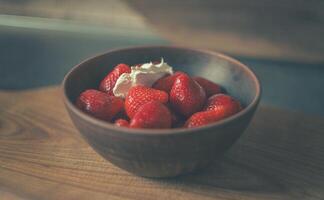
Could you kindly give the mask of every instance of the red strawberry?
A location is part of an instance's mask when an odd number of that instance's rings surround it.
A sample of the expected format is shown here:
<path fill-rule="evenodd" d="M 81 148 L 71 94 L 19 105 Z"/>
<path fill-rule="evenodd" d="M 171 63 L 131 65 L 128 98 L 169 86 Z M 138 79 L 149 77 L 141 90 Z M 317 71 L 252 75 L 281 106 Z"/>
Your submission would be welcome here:
<path fill-rule="evenodd" d="M 142 105 L 148 102 L 155 100 L 159 101 L 162 103 L 167 103 L 168 101 L 168 95 L 166 92 L 143 86 L 140 85 L 132 87 L 129 91 L 125 99 L 125 110 L 128 116 L 131 118 L 134 116 L 138 108 Z"/>
<path fill-rule="evenodd" d="M 123 119 L 118 119 L 113 123 L 117 126 L 124 127 L 129 127 L 129 122 L 127 120 Z"/>
<path fill-rule="evenodd" d="M 169 109 L 159 101 L 151 101 L 144 104 L 139 107 L 136 113 L 131 120 L 130 124 L 130 128 L 171 128 L 171 115 Z"/>
<path fill-rule="evenodd" d="M 236 113 L 242 109 L 239 101 L 235 100 L 235 99 L 228 95 L 222 94 L 217 94 L 212 96 L 208 99 L 206 104 L 204 110 L 216 110 L 221 112 L 224 117 L 226 117 L 232 115 Z"/>
<path fill-rule="evenodd" d="M 180 118 L 176 113 L 171 110 L 170 110 L 172 125 L 173 125 L 177 124 L 180 120 Z"/>
<path fill-rule="evenodd" d="M 204 109 L 205 111 L 195 113 L 188 119 L 185 125 L 185 127 L 196 127 L 208 124 L 214 122 L 215 122 L 230 116 L 240 111 L 241 107 L 240 102 L 227 95 L 223 94 L 217 94 L 212 96 L 208 99 L 208 100 L 206 105 Z"/>
<path fill-rule="evenodd" d="M 182 127 L 186 119 L 185 120 L 184 116 L 182 116 L 174 111 L 173 111 L 172 107 L 168 102 L 166 105 L 170 112 L 171 116 L 171 124 L 173 128 L 178 127 Z"/>
<path fill-rule="evenodd" d="M 172 86 L 176 79 L 180 74 L 185 74 L 182 72 L 178 71 L 173 74 L 174 75 L 168 75 L 170 76 L 163 77 L 159 79 L 153 84 L 153 88 L 160 90 L 162 90 L 168 93 L 169 93 L 172 87 Z"/>
<path fill-rule="evenodd" d="M 99 90 L 107 93 L 110 95 L 113 95 L 113 89 L 115 85 L 117 80 L 121 74 L 126 73 L 130 73 L 131 71 L 130 67 L 128 65 L 124 64 L 118 64 L 101 82 L 99 88 Z"/>
<path fill-rule="evenodd" d="M 224 117 L 217 111 L 201 111 L 203 112 L 198 112 L 192 115 L 186 122 L 184 127 L 188 128 L 197 127 L 209 124 L 210 123 L 215 122 L 222 119 Z"/>
<path fill-rule="evenodd" d="M 196 112 L 201 110 L 204 104 L 206 99 L 206 95 L 204 89 L 195 81 L 185 74 L 180 74 L 176 79 L 174 83 L 170 92 L 170 102 L 172 106 L 172 108 L 181 114 L 188 117 L 189 116 Z"/>
<path fill-rule="evenodd" d="M 193 79 L 201 85 L 204 89 L 206 93 L 206 96 L 209 97 L 215 94 L 221 93 L 221 87 L 217 84 L 213 82 L 202 77 L 196 76 L 198 77 L 193 77 Z"/>
<path fill-rule="evenodd" d="M 85 91 L 81 93 L 77 100 L 76 104 L 79 108 L 87 113 L 88 113 L 97 118 L 109 121 L 119 112 L 123 110 L 124 104 L 123 99 L 114 96 L 110 96 L 107 94 L 103 92 L 96 90 L 91 89 Z"/>

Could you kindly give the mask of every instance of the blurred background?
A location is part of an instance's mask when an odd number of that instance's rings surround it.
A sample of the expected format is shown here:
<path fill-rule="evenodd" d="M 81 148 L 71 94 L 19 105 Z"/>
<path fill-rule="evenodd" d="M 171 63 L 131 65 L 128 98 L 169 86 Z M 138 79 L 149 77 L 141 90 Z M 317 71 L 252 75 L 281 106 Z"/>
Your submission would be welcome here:
<path fill-rule="evenodd" d="M 324 0 L 284 0 L 280 1 L 260 0 L 251 0 L 247 1 L 239 0 L 175 0 L 171 1 L 155 0 L 94 0 L 90 1 L 82 0 L 0 0 L 0 90 L 20 90 L 60 84 L 65 73 L 73 66 L 88 57 L 113 48 L 126 47 L 136 45 L 167 45 L 171 44 L 209 49 L 222 52 L 231 55 L 252 68 L 259 77 L 263 85 L 263 95 L 262 104 L 317 115 L 324 116 Z"/>

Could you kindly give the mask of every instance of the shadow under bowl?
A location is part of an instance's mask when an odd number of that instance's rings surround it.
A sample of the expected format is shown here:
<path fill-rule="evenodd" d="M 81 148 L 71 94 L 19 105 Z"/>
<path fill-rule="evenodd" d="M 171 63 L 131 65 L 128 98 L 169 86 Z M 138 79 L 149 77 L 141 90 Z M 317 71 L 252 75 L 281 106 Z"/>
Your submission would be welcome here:
<path fill-rule="evenodd" d="M 115 165 L 125 170 L 144 177 L 171 177 L 190 172 L 196 169 L 203 168 L 213 161 L 218 156 L 222 154 L 237 140 L 247 127 L 259 103 L 261 91 L 260 84 L 253 72 L 246 66 L 236 60 L 222 54 L 209 51 L 169 46 L 149 46 L 145 47 L 137 47 L 114 50 L 89 59 L 74 67 L 65 77 L 62 84 L 65 105 L 73 122 L 83 137 L 96 152 Z M 180 70 L 192 75 L 204 77 L 222 85 L 228 93 L 239 100 L 245 106 L 242 111 L 228 118 L 202 127 L 187 129 L 182 128 L 172 129 L 133 129 L 118 127 L 110 123 L 92 117 L 79 110 L 74 104 L 79 94 L 86 89 L 97 88 L 101 79 L 119 63 L 134 64 L 160 60 L 162 56 L 169 65 L 174 67 L 175 71 Z"/>

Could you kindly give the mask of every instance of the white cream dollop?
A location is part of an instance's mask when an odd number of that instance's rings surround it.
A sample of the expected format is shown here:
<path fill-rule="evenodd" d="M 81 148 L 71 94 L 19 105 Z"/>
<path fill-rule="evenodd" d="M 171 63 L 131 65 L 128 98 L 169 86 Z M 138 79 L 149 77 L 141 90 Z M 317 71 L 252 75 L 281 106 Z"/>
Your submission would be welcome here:
<path fill-rule="evenodd" d="M 160 63 L 159 64 L 155 64 L 151 62 L 149 63 L 142 64 L 141 66 L 132 66 L 131 69 L 131 73 L 123 73 L 117 80 L 115 85 L 113 89 L 113 92 L 115 96 L 125 98 L 130 88 L 137 85 L 141 85 L 149 87 L 151 87 L 155 81 L 168 74 L 173 74 L 173 68 L 166 63 L 162 58 Z"/>

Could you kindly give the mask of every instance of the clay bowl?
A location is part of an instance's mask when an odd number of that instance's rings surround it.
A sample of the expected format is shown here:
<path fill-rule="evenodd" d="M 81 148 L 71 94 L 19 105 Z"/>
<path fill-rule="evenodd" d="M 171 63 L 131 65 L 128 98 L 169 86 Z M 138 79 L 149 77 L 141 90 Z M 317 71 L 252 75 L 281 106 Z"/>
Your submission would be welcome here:
<path fill-rule="evenodd" d="M 114 50 L 89 59 L 74 67 L 65 77 L 62 84 L 65 105 L 73 122 L 83 137 L 93 149 L 106 159 L 115 165 L 125 170 L 144 177 L 170 177 L 193 171 L 206 166 L 227 150 L 241 135 L 248 125 L 256 109 L 260 99 L 260 84 L 254 73 L 245 65 L 234 59 L 219 53 L 201 50 L 168 46 L 148 46 Z M 97 88 L 100 80 L 118 63 L 135 64 L 162 59 L 161 57 L 176 70 L 181 70 L 193 75 L 203 76 L 224 86 L 228 93 L 241 101 L 245 108 L 240 112 L 228 118 L 203 127 L 187 129 L 182 128 L 172 129 L 131 129 L 119 127 L 107 122 L 96 119 L 84 113 L 74 105 L 77 96 L 83 91 L 90 88 Z"/>

